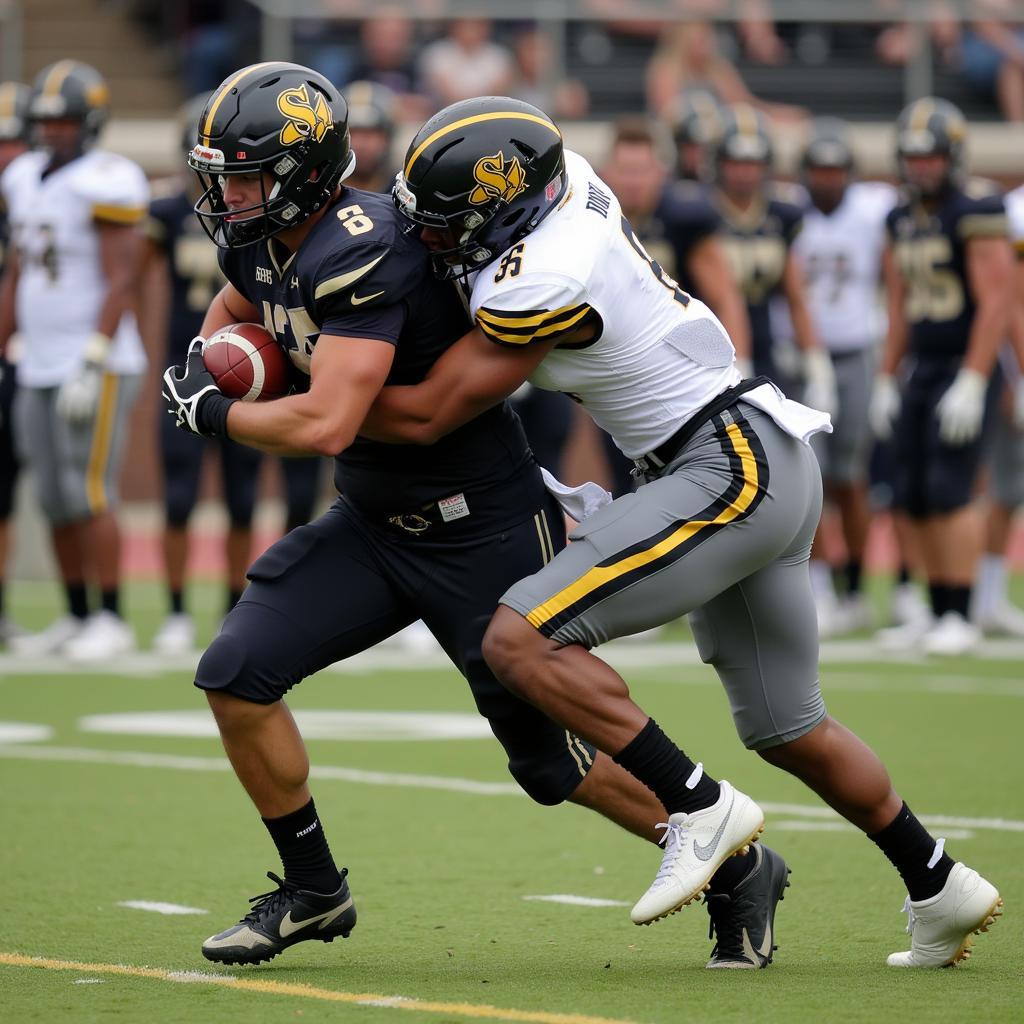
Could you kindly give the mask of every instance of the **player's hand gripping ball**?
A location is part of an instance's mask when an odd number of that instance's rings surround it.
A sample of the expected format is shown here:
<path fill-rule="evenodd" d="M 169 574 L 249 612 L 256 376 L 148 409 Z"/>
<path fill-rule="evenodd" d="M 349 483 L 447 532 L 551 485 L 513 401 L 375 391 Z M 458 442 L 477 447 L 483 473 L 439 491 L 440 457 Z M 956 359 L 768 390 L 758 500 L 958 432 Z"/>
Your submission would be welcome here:
<path fill-rule="evenodd" d="M 280 398 L 288 393 L 292 385 L 289 360 L 280 344 L 262 325 L 251 323 L 239 323 L 224 328 L 207 339 L 203 347 L 203 361 L 223 395 L 245 401 L 258 401 Z"/>

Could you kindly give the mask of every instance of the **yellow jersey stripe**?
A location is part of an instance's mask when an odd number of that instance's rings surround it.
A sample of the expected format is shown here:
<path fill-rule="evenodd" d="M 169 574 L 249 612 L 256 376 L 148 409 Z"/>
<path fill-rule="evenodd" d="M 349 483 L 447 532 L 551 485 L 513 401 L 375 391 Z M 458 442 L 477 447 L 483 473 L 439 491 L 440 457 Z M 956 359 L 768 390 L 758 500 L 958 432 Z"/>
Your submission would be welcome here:
<path fill-rule="evenodd" d="M 146 217 L 148 210 L 144 207 L 131 207 L 108 204 L 95 204 L 92 208 L 93 219 L 119 224 L 129 225 L 139 223 Z"/>
<path fill-rule="evenodd" d="M 461 119 L 434 132 L 416 148 L 409 158 L 404 169 L 404 174 L 407 179 L 413 165 L 427 147 L 437 140 L 452 132 L 469 125 L 500 119 L 524 120 L 533 122 L 548 128 L 561 139 L 561 134 L 557 127 L 550 121 L 525 112 L 508 111 L 506 112 L 492 112 Z"/>
<path fill-rule="evenodd" d="M 384 253 L 365 265 L 349 272 L 324 281 L 316 286 L 313 299 L 318 300 L 327 295 L 332 294 L 354 284 L 368 274 L 388 253 Z"/>
<path fill-rule="evenodd" d="M 964 215 L 957 224 L 957 234 L 963 239 L 990 237 L 1007 237 L 1009 233 L 1009 223 L 1005 213 L 978 213 Z"/>
<path fill-rule="evenodd" d="M 584 304 L 577 304 L 548 311 L 540 311 L 531 315 L 520 316 L 515 314 L 501 315 L 503 311 L 494 312 L 484 307 L 479 307 L 476 316 L 497 327 L 522 328 L 537 327 L 552 319 L 573 313 L 583 308 L 590 308 Z"/>
<path fill-rule="evenodd" d="M 525 345 L 539 338 L 547 337 L 567 331 L 592 312 L 591 307 L 585 306 L 570 318 L 543 326 L 529 333 L 510 333 L 508 329 L 502 330 L 491 326 L 485 321 L 478 321 L 481 330 L 487 335 L 497 340 L 510 344 Z"/>
<path fill-rule="evenodd" d="M 259 69 L 268 67 L 279 62 L 272 61 L 255 64 L 243 69 L 234 75 L 230 80 L 226 82 L 208 108 L 208 113 L 200 133 L 205 140 L 204 145 L 210 146 L 213 123 L 218 109 L 234 87 L 243 79 Z"/>
<path fill-rule="evenodd" d="M 738 424 L 733 423 L 726 426 L 726 433 L 734 451 L 741 460 L 743 485 L 738 496 L 712 520 L 688 520 L 672 533 L 651 547 L 606 566 L 598 565 L 591 568 L 578 579 L 532 610 L 526 618 L 537 629 L 599 588 L 632 571 L 648 565 L 692 538 L 708 527 L 727 524 L 743 514 L 753 502 L 758 493 L 759 477 L 756 459 Z"/>
<path fill-rule="evenodd" d="M 108 373 L 104 375 L 86 471 L 86 495 L 89 508 L 94 515 L 104 512 L 109 504 L 105 486 L 105 478 L 111 451 L 119 382 L 117 375 Z"/>

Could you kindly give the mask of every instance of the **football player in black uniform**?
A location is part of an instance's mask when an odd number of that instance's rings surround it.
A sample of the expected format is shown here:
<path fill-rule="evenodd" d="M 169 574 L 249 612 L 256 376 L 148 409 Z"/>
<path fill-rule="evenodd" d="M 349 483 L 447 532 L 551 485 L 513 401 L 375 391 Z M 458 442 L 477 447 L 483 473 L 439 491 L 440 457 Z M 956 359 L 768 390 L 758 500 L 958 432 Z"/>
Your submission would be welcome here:
<path fill-rule="evenodd" d="M 702 87 L 693 87 L 683 90 L 668 116 L 676 152 L 675 177 L 681 181 L 704 182 L 708 176 L 707 158 L 710 150 L 717 141 L 723 127 L 723 113 L 721 105 L 714 93 Z"/>
<path fill-rule="evenodd" d="M 369 81 L 354 81 L 343 89 L 349 112 L 349 126 L 352 150 L 357 154 L 356 166 L 348 179 L 348 186 L 374 192 L 386 192 L 390 190 L 396 168 L 391 163 L 391 149 L 394 137 L 396 96 L 387 86 Z"/>
<path fill-rule="evenodd" d="M 750 328 L 753 374 L 769 376 L 792 397 L 801 398 L 812 406 L 831 412 L 836 405 L 834 375 L 828 353 L 819 342 L 807 306 L 801 272 L 790 248 L 802 225 L 801 208 L 783 199 L 768 179 L 773 156 L 772 142 L 764 117 L 752 107 L 737 104 L 726 112 L 724 128 L 715 147 L 713 200 L 724 221 L 726 251 L 747 305 Z M 782 366 L 772 330 L 769 306 L 774 296 L 781 296 L 788 306 L 803 367 Z"/>
<path fill-rule="evenodd" d="M 248 404 L 223 397 L 202 364 L 201 339 L 195 339 L 185 365 L 164 373 L 164 395 L 177 424 L 197 434 L 230 437 L 274 453 L 314 452 L 335 455 L 335 481 L 342 496 L 323 517 L 286 535 L 249 568 L 250 584 L 199 663 L 195 683 L 206 692 L 231 763 L 264 820 L 284 863 L 284 878 L 238 923 L 203 943 L 206 958 L 225 963 L 260 963 L 299 941 L 348 935 L 356 916 L 344 872 L 336 868 L 307 785 L 308 756 L 282 696 L 293 686 L 322 667 L 368 648 L 421 617 L 469 682 L 478 707 L 509 754 L 510 771 L 529 796 L 546 805 L 568 800 L 588 806 L 652 842 L 663 810 L 653 794 L 612 762 L 508 693 L 486 666 L 480 650 L 484 631 L 504 589 L 523 574 L 539 568 L 564 546 L 561 510 L 545 489 L 518 422 L 504 402 L 429 447 L 379 444 L 356 436 L 365 415 L 384 383 L 418 383 L 441 353 L 469 328 L 458 289 L 433 277 L 428 251 L 407 230 L 390 197 L 351 189 L 341 184 L 352 164 L 344 99 L 316 71 L 274 61 L 242 69 L 215 91 L 201 119 L 199 138 L 188 159 L 205 186 L 196 213 L 221 250 L 221 267 L 229 282 L 212 301 L 201 330 L 207 336 L 227 323 L 260 320 L 279 337 L 296 370 L 297 393 L 275 401 Z"/>
<path fill-rule="evenodd" d="M 897 125 L 897 158 L 906 190 L 905 200 L 890 213 L 886 223 L 890 242 L 884 265 L 889 305 L 889 326 L 881 367 L 872 398 L 871 418 L 877 434 L 894 434 L 897 463 L 897 503 L 911 518 L 929 582 L 933 619 L 884 632 L 883 643 L 895 647 L 920 646 L 936 655 L 964 654 L 976 646 L 980 633 L 967 617 L 981 536 L 970 500 L 981 457 L 984 428 L 997 396 L 992 374 L 997 354 L 1008 329 L 1012 302 L 1013 261 L 1003 200 L 993 185 L 966 179 L 963 149 L 967 125 L 960 111 L 947 101 L 925 97 L 903 110 Z M 902 366 L 907 373 L 901 385 L 896 376 Z"/>
<path fill-rule="evenodd" d="M 750 369 L 750 330 L 746 307 L 721 241 L 722 219 L 708 198 L 704 185 L 688 180 L 668 182 L 667 168 L 659 155 L 657 141 L 649 124 L 642 118 L 624 118 L 617 123 L 608 156 L 600 173 L 618 197 L 624 213 L 645 249 L 687 293 L 696 295 L 713 309 L 729 333 L 746 376 Z M 613 471 L 616 495 L 632 490 L 632 465 L 608 439 L 604 447 Z"/>
<path fill-rule="evenodd" d="M 12 412 L 16 385 L 14 368 L 0 352 L 0 645 L 4 645 L 10 637 L 21 633 L 16 626 L 4 613 L 4 584 L 9 541 L 9 520 L 12 511 L 15 485 L 19 469 L 12 428 Z M 0 174 L 9 163 L 28 149 L 28 108 L 31 91 L 28 86 L 14 82 L 0 83 Z M 5 210 L 0 202 L 0 274 L 2 274 L 8 239 L 8 227 Z"/>

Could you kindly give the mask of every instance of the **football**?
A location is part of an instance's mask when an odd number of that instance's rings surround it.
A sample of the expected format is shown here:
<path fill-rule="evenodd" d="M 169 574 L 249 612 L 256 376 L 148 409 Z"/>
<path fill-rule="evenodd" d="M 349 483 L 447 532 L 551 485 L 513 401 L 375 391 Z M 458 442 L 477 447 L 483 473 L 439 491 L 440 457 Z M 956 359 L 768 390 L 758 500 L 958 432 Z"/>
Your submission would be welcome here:
<path fill-rule="evenodd" d="M 203 347 L 203 361 L 222 393 L 227 396 L 245 401 L 260 401 L 278 398 L 288 393 L 291 386 L 290 363 L 281 345 L 262 325 L 251 323 L 240 323 L 225 327 L 207 339 Z"/>

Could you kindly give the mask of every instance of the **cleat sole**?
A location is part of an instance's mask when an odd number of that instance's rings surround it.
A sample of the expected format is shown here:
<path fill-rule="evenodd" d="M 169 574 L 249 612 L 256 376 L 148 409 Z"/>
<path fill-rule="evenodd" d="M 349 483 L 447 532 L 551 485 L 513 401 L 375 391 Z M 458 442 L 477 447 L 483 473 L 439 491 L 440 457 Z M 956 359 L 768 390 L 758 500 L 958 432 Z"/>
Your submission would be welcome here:
<path fill-rule="evenodd" d="M 702 894 L 710 889 L 710 878 L 715 874 L 713 870 L 707 881 L 696 891 L 682 900 L 670 909 L 646 921 L 633 923 L 642 926 L 647 926 L 664 919 L 678 912 L 700 898 Z M 727 858 L 733 856 L 749 853 L 749 844 L 758 841 L 764 830 L 765 826 L 763 820 L 757 829 L 739 845 L 729 852 L 715 868 L 715 872 Z"/>
<path fill-rule="evenodd" d="M 996 923 L 997 918 L 1003 914 L 1003 901 L 1000 896 L 986 913 L 981 922 L 972 929 L 965 937 L 959 949 L 945 966 L 954 967 L 961 962 L 970 958 L 972 954 L 972 948 L 974 944 L 973 936 L 988 931 L 991 926 Z"/>

